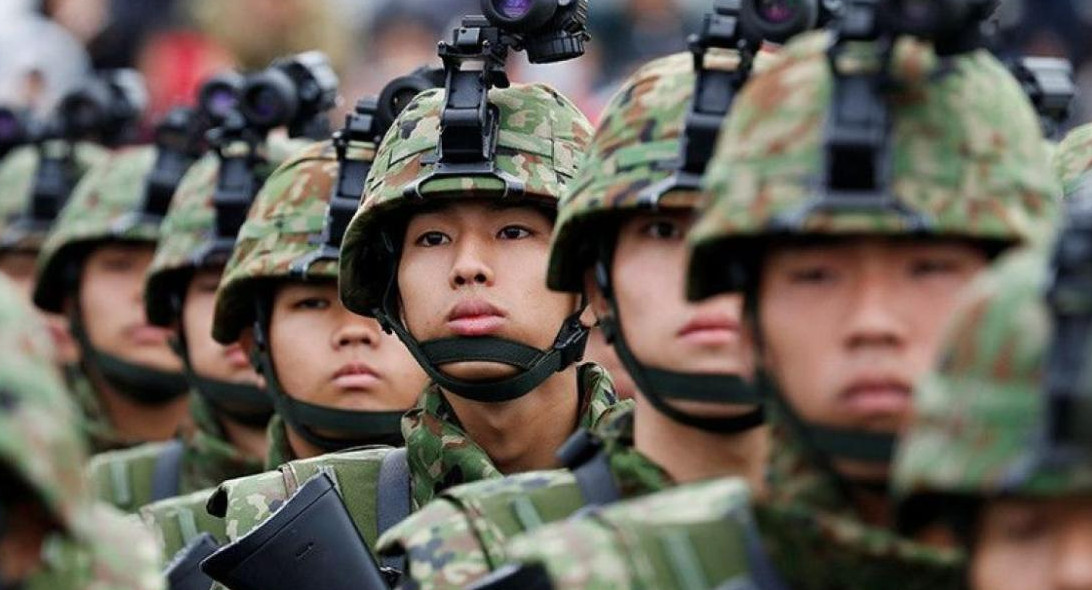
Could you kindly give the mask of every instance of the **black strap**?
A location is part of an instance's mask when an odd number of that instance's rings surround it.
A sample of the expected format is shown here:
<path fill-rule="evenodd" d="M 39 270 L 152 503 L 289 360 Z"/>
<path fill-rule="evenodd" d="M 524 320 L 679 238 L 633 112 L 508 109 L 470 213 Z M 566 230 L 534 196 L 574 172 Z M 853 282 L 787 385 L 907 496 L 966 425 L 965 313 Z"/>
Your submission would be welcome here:
<path fill-rule="evenodd" d="M 411 513 L 410 473 L 408 465 L 406 448 L 402 447 L 391 451 L 383 457 L 380 468 L 377 494 L 377 531 L 380 536 Z M 380 556 L 381 566 L 401 572 L 404 571 L 405 554 Z"/>
<path fill-rule="evenodd" d="M 166 443 L 156 459 L 153 475 L 151 501 L 156 501 L 174 497 L 180 493 L 181 464 L 184 450 L 184 443 L 178 439 L 174 439 Z"/>
<path fill-rule="evenodd" d="M 621 500 L 621 493 L 616 484 L 610 467 L 609 456 L 601 438 L 587 429 L 580 429 L 567 439 L 559 449 L 556 454 L 562 465 L 572 472 L 587 506 L 601 506 Z"/>

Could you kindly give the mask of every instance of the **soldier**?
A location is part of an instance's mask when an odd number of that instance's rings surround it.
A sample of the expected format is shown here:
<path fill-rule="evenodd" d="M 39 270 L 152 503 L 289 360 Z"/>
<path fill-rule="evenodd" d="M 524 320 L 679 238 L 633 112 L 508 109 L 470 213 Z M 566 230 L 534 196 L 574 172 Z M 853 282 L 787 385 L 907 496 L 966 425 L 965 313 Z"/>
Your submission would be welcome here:
<path fill-rule="evenodd" d="M 212 340 L 211 331 L 215 294 L 235 236 L 220 241 L 218 232 L 238 232 L 227 220 L 218 224 L 214 198 L 218 184 L 220 164 L 215 154 L 209 154 L 191 167 L 181 181 L 162 226 L 162 237 L 148 273 L 145 291 L 146 314 L 152 324 L 172 329 L 172 346 L 182 359 L 186 377 L 196 395 L 190 401 L 192 424 L 186 424 L 178 438 L 164 443 L 150 443 L 129 449 L 96 455 L 89 468 L 93 488 L 100 498 L 130 512 L 152 502 L 211 488 L 226 480 L 260 472 L 267 450 L 266 426 L 272 413 L 272 402 L 257 385 L 258 377 L 239 343 L 224 346 Z M 300 142 L 272 142 L 267 148 L 269 160 L 262 159 L 253 174 L 261 180 L 293 150 L 306 145 Z"/>
<path fill-rule="evenodd" d="M 85 448 L 77 427 L 78 415 L 52 363 L 52 353 L 44 327 L 38 323 L 11 283 L 0 278 L 0 587 L 60 590 L 86 588 L 128 590 L 156 589 L 162 587 L 154 545 L 148 535 L 107 508 L 92 504 L 79 468 L 86 458 Z"/>
<path fill-rule="evenodd" d="M 489 92 L 487 101 L 498 117 L 497 143 L 489 172 L 450 173 L 435 160 L 445 93 L 433 90 L 418 95 L 399 116 L 381 144 L 366 186 L 365 199 L 346 234 L 342 250 L 340 282 L 342 300 L 350 310 L 379 318 L 385 327 L 397 333 L 432 379 L 417 406 L 406 417 L 403 424 L 415 506 L 422 506 L 443 490 L 456 484 L 557 465 L 553 454 L 576 428 L 598 426 L 616 401 L 606 374 L 593 364 L 578 365 L 587 333 L 578 296 L 549 293 L 544 282 L 550 235 L 559 195 L 573 176 L 577 157 L 590 136 L 590 126 L 575 106 L 552 89 L 539 85 L 515 85 Z"/>
<path fill-rule="evenodd" d="M 168 345 L 168 331 L 148 324 L 143 309 L 144 275 L 150 263 L 159 234 L 159 218 L 142 212 L 145 181 L 156 155 L 153 147 L 132 147 L 114 152 L 82 178 L 42 247 L 33 299 L 37 306 L 50 313 L 65 313 L 80 349 L 81 364 L 94 390 L 88 401 L 88 427 L 96 450 L 173 437 L 187 415 L 188 389 L 177 358 Z"/>
<path fill-rule="evenodd" d="M 752 79 L 737 100 L 705 182 L 712 199 L 691 234 L 690 295 L 697 300 L 731 290 L 744 293 L 747 327 L 754 335 L 761 379 L 778 411 L 779 432 L 771 465 L 770 498 L 759 504 L 756 517 L 772 561 L 794 588 L 958 587 L 960 556 L 918 543 L 894 533 L 886 488 L 893 437 L 906 418 L 910 387 L 929 368 L 960 290 L 998 253 L 1013 245 L 1038 241 L 1049 231 L 1057 198 L 1035 113 L 1004 67 L 982 50 L 939 58 L 927 45 L 901 38 L 886 62 L 874 62 L 876 44 L 849 45 L 833 62 L 839 67 L 887 63 L 888 91 L 878 94 L 890 115 L 891 178 L 871 193 L 866 183 L 850 184 L 852 200 L 838 202 L 833 192 L 843 171 L 883 170 L 864 166 L 860 152 L 843 169 L 823 170 L 830 161 L 825 131 L 840 78 L 832 75 L 829 33 L 806 35 L 785 47 L 783 59 Z M 714 587 L 733 576 L 724 548 L 740 546 L 739 528 L 723 522 L 745 522 L 746 507 L 726 500 L 739 496 L 731 481 L 714 481 L 611 507 L 592 518 L 541 530 L 511 543 L 508 553 L 524 563 L 542 563 L 556 587 Z M 652 507 L 677 512 L 683 533 L 660 517 L 650 526 L 638 517 Z M 632 553 L 617 540 L 637 535 L 655 560 Z M 652 562 L 640 570 L 602 565 Z M 670 572 L 677 564 L 690 564 L 687 572 Z"/>
<path fill-rule="evenodd" d="M 608 105 L 577 174 L 561 201 L 551 249 L 548 282 L 552 290 L 589 294 L 592 307 L 637 385 L 635 410 L 621 415 L 598 437 L 575 438 L 566 444 L 567 471 L 532 472 L 494 481 L 477 482 L 450 489 L 380 538 L 378 549 L 383 554 L 409 554 L 408 573 L 417 588 L 459 588 L 505 563 L 504 544 L 509 538 L 545 521 L 563 518 L 587 504 L 602 504 L 712 477 L 741 474 L 756 488 L 762 489 L 768 436 L 754 394 L 740 376 L 750 377 L 750 348 L 740 338 L 742 299 L 727 293 L 693 305 L 684 299 L 685 239 L 699 194 L 698 186 L 686 186 L 679 160 L 681 138 L 698 131 L 686 127 L 696 80 L 691 53 L 655 60 L 630 77 Z M 703 55 L 707 76 L 737 72 L 740 85 L 748 70 L 737 71 L 738 52 L 714 51 Z M 535 519 L 511 519 L 512 506 L 536 512 Z"/>

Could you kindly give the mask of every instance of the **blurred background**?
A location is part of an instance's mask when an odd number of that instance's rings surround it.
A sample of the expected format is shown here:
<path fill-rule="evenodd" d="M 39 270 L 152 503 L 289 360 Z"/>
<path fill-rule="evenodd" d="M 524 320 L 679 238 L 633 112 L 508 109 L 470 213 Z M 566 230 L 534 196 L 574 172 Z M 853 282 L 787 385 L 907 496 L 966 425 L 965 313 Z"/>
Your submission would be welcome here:
<path fill-rule="evenodd" d="M 436 60 L 436 40 L 447 35 L 462 14 L 479 13 L 478 0 L 0 0 L 0 105 L 27 106 L 43 113 L 89 69 L 133 67 L 145 74 L 150 94 L 149 120 L 155 120 L 171 106 L 190 103 L 204 77 L 228 67 L 250 70 L 263 68 L 276 56 L 317 48 L 328 54 L 341 77 L 341 111 L 349 109 L 357 97 L 378 91 L 390 79 Z M 695 30 L 710 0 L 592 0 L 590 26 L 594 37 L 587 56 L 579 60 L 548 66 L 513 65 L 512 79 L 550 82 L 575 100 L 594 119 L 620 79 L 649 58 L 685 49 L 686 34 Z M 1075 107 L 1075 122 L 1092 120 L 1092 0 L 1004 0 L 1001 16 L 1006 51 L 1037 55 L 1066 56 L 1074 62 L 1082 92 Z"/>

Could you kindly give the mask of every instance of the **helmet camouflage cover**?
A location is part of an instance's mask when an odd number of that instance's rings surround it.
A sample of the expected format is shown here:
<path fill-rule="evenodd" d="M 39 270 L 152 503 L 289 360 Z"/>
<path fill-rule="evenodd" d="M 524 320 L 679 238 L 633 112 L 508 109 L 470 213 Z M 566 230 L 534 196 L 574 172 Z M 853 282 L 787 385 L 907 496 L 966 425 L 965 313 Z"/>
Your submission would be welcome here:
<path fill-rule="evenodd" d="M 340 285 L 341 299 L 347 308 L 357 313 L 370 315 L 380 304 L 390 276 L 392 247 L 383 246 L 383 239 L 400 244 L 402 237 L 389 235 L 422 200 L 410 189 L 435 171 L 437 165 L 431 161 L 440 137 L 440 119 L 444 103 L 444 90 L 431 90 L 418 95 L 397 118 L 379 146 L 374 165 L 366 182 L 364 198 L 346 233 L 342 246 Z M 423 198 L 504 198 L 512 203 L 521 200 L 555 209 L 559 198 L 576 173 L 576 163 L 592 133 L 591 125 L 577 107 L 554 89 L 540 84 L 523 85 L 513 84 L 510 88 L 490 90 L 489 101 L 500 112 L 495 161 L 496 169 L 521 181 L 524 186 L 523 194 L 507 194 L 504 181 L 492 176 L 470 176 L 437 178 L 418 185 Z"/>
<path fill-rule="evenodd" d="M 254 323 L 256 290 L 273 280 L 294 278 L 337 281 L 338 266 L 335 260 L 320 260 L 308 267 L 304 275 L 293 272 L 293 264 L 317 248 L 317 241 L 324 229 L 327 210 L 337 178 L 339 165 L 336 152 L 331 140 L 312 144 L 290 157 L 271 174 L 260 190 L 244 224 L 240 230 L 233 253 L 225 269 L 217 295 L 213 325 L 213 337 L 224 345 L 236 341 L 242 330 Z M 372 144 L 351 143 L 347 157 L 370 160 L 375 153 Z"/>
<path fill-rule="evenodd" d="M 158 244 L 156 254 L 148 272 L 145 294 L 145 303 L 149 321 L 156 325 L 167 326 L 174 320 L 172 299 L 179 289 L 185 289 L 195 269 L 204 265 L 223 264 L 224 260 L 198 260 L 203 249 L 214 237 L 216 220 L 213 200 L 219 177 L 220 161 L 217 155 L 210 152 L 193 164 L 180 181 L 162 225 L 162 238 Z M 293 140 L 276 140 L 270 139 L 266 156 L 266 162 L 258 166 L 255 172 L 260 181 L 266 179 L 274 168 L 295 152 L 307 146 L 308 142 Z"/>
<path fill-rule="evenodd" d="M 1092 466 L 1077 468 L 1052 467 L 1036 462 L 1045 418 L 1044 368 L 1051 339 L 1051 321 L 1043 295 L 1046 276 L 1046 260 L 1039 252 L 1017 251 L 1003 259 L 971 287 L 950 328 L 939 367 L 917 385 L 914 398 L 914 415 L 899 447 L 892 479 L 894 492 L 901 502 L 901 510 L 936 500 L 936 495 L 986 497 L 1009 495 L 1037 497 L 1092 493 Z"/>
<path fill-rule="evenodd" d="M 671 55 L 648 63 L 627 79 L 605 108 L 592 140 L 580 162 L 580 169 L 561 199 L 558 220 L 555 226 L 547 281 L 552 289 L 576 292 L 583 291 L 583 271 L 591 264 L 596 242 L 608 222 L 624 214 L 656 207 L 687 210 L 698 207 L 700 191 L 675 189 L 660 195 L 650 193 L 672 178 L 678 165 L 681 139 L 694 92 L 695 79 L 693 55 L 689 52 Z M 738 52 L 712 49 L 704 62 L 707 68 L 734 71 L 739 65 Z M 762 63 L 767 54 L 758 55 Z"/>
<path fill-rule="evenodd" d="M 1070 194 L 1078 188 L 1084 175 L 1092 169 L 1092 123 L 1075 129 L 1068 134 L 1058 145 L 1054 158 L 1055 171 L 1066 195 Z"/>
<path fill-rule="evenodd" d="M 46 232 L 36 228 L 15 226 L 15 222 L 26 213 L 32 197 L 39 160 L 39 149 L 34 146 L 24 146 L 9 153 L 0 163 L 0 251 L 15 251 L 38 252 L 46 238 Z M 106 156 L 105 150 L 91 143 L 80 143 L 75 146 L 74 152 L 75 172 L 77 178 L 82 177 L 87 170 Z M 45 149 L 56 149 L 60 144 L 47 145 Z"/>
<path fill-rule="evenodd" d="M 47 333 L 7 281 L 0 276 L 0 458 L 6 471 L 22 480 L 60 524 L 73 533 L 83 534 L 81 522 L 89 500 L 81 466 L 86 458 L 76 414 L 52 361 L 52 352 Z"/>
<path fill-rule="evenodd" d="M 127 148 L 114 152 L 90 169 L 77 185 L 70 200 L 62 210 L 42 249 L 38 263 L 38 279 L 34 294 L 34 303 L 44 310 L 56 313 L 62 312 L 71 264 L 87 253 L 90 247 L 103 242 L 142 242 L 154 245 L 159 236 L 159 219 L 142 215 L 140 210 L 143 200 L 147 176 L 154 164 L 155 149 L 152 145 Z"/>
<path fill-rule="evenodd" d="M 782 58 L 764 72 L 754 76 L 735 102 L 731 118 L 722 130 L 704 185 L 710 197 L 701 219 L 688 236 L 693 248 L 688 287 L 690 298 L 700 299 L 725 291 L 748 287 L 727 270 L 752 261 L 771 236 L 904 235 L 953 237 L 1008 244 L 1042 240 L 1048 235 L 1057 210 L 1058 193 L 1036 115 L 1022 90 L 1003 65 L 985 51 L 957 55 L 942 62 L 927 45 L 905 38 L 896 43 L 887 73 L 896 86 L 888 101 L 892 120 L 890 193 L 900 208 L 823 208 L 821 187 L 824 183 L 824 134 L 834 81 L 828 55 L 829 33 L 819 32 L 802 36 L 784 48 Z M 844 73 L 878 66 L 877 51 L 873 43 L 848 44 L 838 63 Z"/>

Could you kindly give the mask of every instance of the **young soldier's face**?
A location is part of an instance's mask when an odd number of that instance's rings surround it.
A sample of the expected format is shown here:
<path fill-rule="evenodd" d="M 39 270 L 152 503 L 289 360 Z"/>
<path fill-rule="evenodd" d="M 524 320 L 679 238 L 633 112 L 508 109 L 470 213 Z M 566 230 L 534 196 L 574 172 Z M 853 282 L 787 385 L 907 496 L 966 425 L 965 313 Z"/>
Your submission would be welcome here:
<path fill-rule="evenodd" d="M 189 359 L 194 371 L 202 377 L 230 383 L 257 384 L 258 378 L 242 346 L 237 343 L 227 346 L 221 345 L 212 338 L 211 334 L 215 303 L 215 296 L 223 268 L 197 270 L 189 283 L 182 308 L 181 328 L 184 335 Z"/>
<path fill-rule="evenodd" d="M 971 586 L 973 590 L 1046 590 L 1051 589 L 1064 590 L 1092 589 L 1092 498 L 1043 500 L 997 500 L 988 503 L 981 514 L 970 565 Z"/>
<path fill-rule="evenodd" d="M 383 332 L 375 320 L 351 313 L 340 304 L 336 282 L 317 283 L 286 283 L 278 289 L 274 298 L 269 338 L 272 359 L 280 382 L 287 394 L 296 399 L 319 405 L 349 410 L 370 411 L 404 410 L 410 408 L 426 384 L 426 377 L 411 355 L 396 337 Z"/>
<path fill-rule="evenodd" d="M 698 303 L 689 303 L 685 297 L 685 276 L 687 265 L 686 234 L 692 224 L 690 212 L 635 214 L 619 226 L 612 270 L 612 281 L 624 335 L 634 355 L 647 366 L 686 373 L 751 375 L 752 369 L 752 351 L 743 345 L 741 334 L 742 298 L 735 295 L 720 295 Z M 608 309 L 599 289 L 592 284 L 590 290 L 597 313 L 602 314 Z"/>
<path fill-rule="evenodd" d="M 32 302 L 32 295 L 35 284 L 35 277 L 37 254 L 32 252 L 5 252 L 0 254 L 0 272 L 12 282 L 30 306 Z M 58 365 L 66 365 L 74 363 L 78 360 L 79 355 L 77 346 L 70 334 L 67 321 L 63 315 L 47 313 L 35 308 L 47 326 L 54 344 L 55 358 Z"/>
<path fill-rule="evenodd" d="M 860 238 L 823 245 L 787 246 L 773 250 L 764 263 L 758 303 L 763 362 L 796 412 L 806 421 L 838 428 L 895 434 L 905 421 L 914 382 L 931 368 L 936 359 L 942 336 L 962 289 L 988 263 L 985 254 L 973 246 L 954 242 L 915 242 Z M 885 468 L 840 462 L 835 465 L 846 476 L 872 478 L 886 476 Z"/>
<path fill-rule="evenodd" d="M 83 264 L 79 297 L 82 318 L 91 344 L 100 351 L 120 358 L 125 361 L 164 371 L 181 371 L 181 361 L 168 346 L 168 330 L 153 326 L 146 321 L 144 310 L 144 278 L 154 254 L 154 246 L 110 244 L 94 249 Z"/>
<path fill-rule="evenodd" d="M 549 291 L 545 281 L 552 221 L 543 212 L 531 207 L 500 207 L 485 201 L 455 203 L 437 211 L 417 214 L 408 222 L 398 272 L 398 282 L 405 324 L 418 341 L 457 337 L 496 337 L 516 341 L 541 350 L 550 347 L 565 318 L 576 311 L 576 296 Z M 510 376 L 515 370 L 511 366 L 489 362 L 463 362 L 444 365 L 443 370 L 453 377 L 471 380 L 490 380 Z"/>

